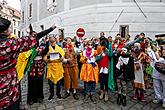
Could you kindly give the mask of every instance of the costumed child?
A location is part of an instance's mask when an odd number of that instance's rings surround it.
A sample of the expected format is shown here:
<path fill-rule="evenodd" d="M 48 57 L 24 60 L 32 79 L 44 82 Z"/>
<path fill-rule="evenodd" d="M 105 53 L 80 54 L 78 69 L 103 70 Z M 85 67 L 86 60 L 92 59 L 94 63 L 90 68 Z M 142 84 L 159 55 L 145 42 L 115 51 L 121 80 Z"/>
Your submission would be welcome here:
<path fill-rule="evenodd" d="M 126 106 L 126 99 L 127 89 L 127 85 L 128 81 L 131 81 L 135 79 L 134 72 L 134 63 L 133 56 L 132 58 L 130 54 L 129 54 L 127 49 L 126 48 L 122 48 L 122 50 L 120 54 L 120 57 L 118 58 L 118 62 L 116 66 L 117 70 L 118 70 L 117 75 L 117 80 L 118 94 L 117 103 L 118 105 L 123 104 L 121 105 Z"/>
<path fill-rule="evenodd" d="M 70 96 L 70 89 L 73 89 L 73 95 L 74 99 L 78 100 L 79 99 L 77 94 L 76 90 L 78 87 L 78 68 L 77 57 L 76 50 L 72 44 L 71 39 L 72 38 L 67 38 L 67 41 L 65 47 L 63 49 L 65 53 L 65 54 L 64 58 L 69 60 L 67 62 L 63 64 L 64 70 L 64 85 L 66 92 L 63 98 L 65 99 L 66 98 Z"/>
<path fill-rule="evenodd" d="M 109 89 L 113 91 L 114 90 L 114 86 L 113 71 L 113 56 L 112 58 L 113 54 L 111 44 L 109 44 L 108 39 L 104 38 L 102 38 L 100 39 L 101 49 L 102 51 L 101 52 L 96 58 L 98 63 L 99 69 L 99 78 L 100 86 L 101 94 L 99 98 L 100 98 L 100 100 L 104 99 L 104 101 L 108 101 L 108 86 L 111 88 Z M 100 49 L 100 46 L 98 46 L 97 49 L 97 51 L 99 47 Z"/>
<path fill-rule="evenodd" d="M 88 99 L 89 98 L 90 98 L 92 102 L 96 103 L 96 101 L 94 97 L 96 84 L 98 83 L 98 66 L 96 62 L 96 58 L 95 57 L 97 53 L 92 47 L 92 43 L 93 42 L 89 41 L 87 43 L 87 48 L 84 50 L 80 59 L 80 61 L 82 64 L 82 66 L 80 74 L 80 80 L 84 81 L 85 96 L 84 99 L 85 103 Z"/>
<path fill-rule="evenodd" d="M 144 62 L 146 62 L 147 56 L 144 52 L 141 51 L 141 48 L 140 43 L 135 43 L 134 46 L 134 50 L 133 54 L 134 60 L 134 64 L 135 68 L 134 66 L 135 77 L 134 84 L 135 94 L 133 98 L 135 100 L 137 100 L 139 98 L 142 100 L 140 101 L 145 101 L 144 96 L 145 87 L 144 76 L 143 68 L 144 66 Z"/>

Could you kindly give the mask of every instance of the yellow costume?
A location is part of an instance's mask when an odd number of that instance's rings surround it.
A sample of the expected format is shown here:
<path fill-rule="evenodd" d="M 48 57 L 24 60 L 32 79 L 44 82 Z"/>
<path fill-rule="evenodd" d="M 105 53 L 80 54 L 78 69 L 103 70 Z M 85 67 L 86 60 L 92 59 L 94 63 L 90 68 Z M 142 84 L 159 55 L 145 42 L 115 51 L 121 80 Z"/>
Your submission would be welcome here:
<path fill-rule="evenodd" d="M 57 59 L 59 60 L 49 61 L 47 63 L 48 68 L 47 73 L 47 79 L 50 79 L 55 85 L 60 79 L 64 78 L 63 77 L 64 70 L 62 64 L 61 59 Z M 55 45 L 55 49 L 54 50 L 50 44 L 49 49 L 49 53 L 55 52 L 59 52 L 60 53 L 63 58 L 65 54 L 62 48 L 57 45 Z M 48 56 L 45 56 L 44 60 L 48 59 L 46 57 Z"/>
<path fill-rule="evenodd" d="M 29 58 L 32 52 L 31 51 L 30 49 L 29 51 L 23 52 L 18 55 L 17 63 L 16 66 L 16 70 L 18 75 L 18 79 L 19 81 L 23 78 L 24 72 L 25 69 Z"/>
<path fill-rule="evenodd" d="M 81 56 L 80 61 L 81 62 L 83 63 L 81 70 L 80 76 L 80 80 L 87 82 L 92 81 L 96 81 L 94 82 L 98 83 L 98 75 L 99 71 L 97 63 L 95 61 L 95 56 L 97 53 L 97 52 L 93 50 L 92 54 L 91 55 L 92 58 L 91 59 L 87 59 L 85 54 L 85 50 Z M 97 66 L 93 67 L 91 63 L 93 63 Z"/>

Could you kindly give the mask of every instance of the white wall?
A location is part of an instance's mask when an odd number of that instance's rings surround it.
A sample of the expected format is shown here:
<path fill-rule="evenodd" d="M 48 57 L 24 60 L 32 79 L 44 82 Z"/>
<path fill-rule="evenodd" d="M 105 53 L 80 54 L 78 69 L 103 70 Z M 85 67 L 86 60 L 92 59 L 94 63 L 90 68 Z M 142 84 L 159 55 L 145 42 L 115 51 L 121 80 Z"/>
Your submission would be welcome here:
<path fill-rule="evenodd" d="M 161 3 L 157 1 L 158 2 L 139 2 L 139 5 L 147 16 L 147 20 L 144 16 L 140 11 L 138 7 L 132 2 L 126 2 L 122 3 L 120 0 L 121 3 L 115 3 L 114 4 L 114 0 L 112 0 L 113 3 L 102 3 L 76 8 L 69 10 L 66 8 L 64 9 L 66 10 L 57 14 L 53 14 L 52 16 L 45 17 L 38 22 L 33 23 L 34 26 L 36 31 L 41 31 L 40 26 L 40 25 L 44 25 L 46 29 L 47 28 L 49 27 L 55 22 L 56 22 L 60 21 L 63 27 L 64 27 L 65 37 L 70 36 L 75 36 L 76 31 L 79 27 L 83 27 L 85 29 L 86 33 L 85 37 L 97 37 L 101 31 L 104 31 L 108 37 L 110 35 L 114 37 L 119 31 L 119 25 L 129 25 L 130 35 L 133 37 L 141 32 L 145 32 L 148 37 L 154 38 L 155 34 L 158 34 L 165 33 L 165 3 L 163 2 Z M 114 27 L 110 33 L 110 29 L 120 13 L 123 8 L 124 10 L 115 26 Z M 63 6 L 71 7 L 73 7 L 67 4 Z M 53 33 L 58 33 L 58 32 L 57 28 Z M 69 1 L 74 1 L 72 0 L 66 0 Z"/>

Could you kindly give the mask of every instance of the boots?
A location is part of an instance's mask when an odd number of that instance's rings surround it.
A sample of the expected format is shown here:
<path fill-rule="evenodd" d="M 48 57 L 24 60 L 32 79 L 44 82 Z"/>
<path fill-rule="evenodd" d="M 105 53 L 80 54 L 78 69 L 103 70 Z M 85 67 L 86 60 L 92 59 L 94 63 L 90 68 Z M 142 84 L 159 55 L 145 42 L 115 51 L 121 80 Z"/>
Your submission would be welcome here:
<path fill-rule="evenodd" d="M 119 105 L 121 105 L 122 97 L 122 95 L 120 94 L 118 94 L 117 103 Z"/>
<path fill-rule="evenodd" d="M 108 100 L 108 92 L 105 92 L 105 94 L 104 101 L 107 102 Z"/>
<path fill-rule="evenodd" d="M 145 102 L 144 95 L 144 93 L 142 91 L 140 94 L 141 101 L 144 102 Z"/>
<path fill-rule="evenodd" d="M 125 106 L 126 106 L 126 95 L 122 95 L 122 105 Z"/>
<path fill-rule="evenodd" d="M 135 94 L 133 98 L 135 100 L 137 100 L 139 96 L 138 89 L 137 91 L 136 89 Z"/>
<path fill-rule="evenodd" d="M 101 96 L 100 94 L 99 98 L 101 101 L 104 97 L 104 92 L 105 91 L 101 90 Z"/>

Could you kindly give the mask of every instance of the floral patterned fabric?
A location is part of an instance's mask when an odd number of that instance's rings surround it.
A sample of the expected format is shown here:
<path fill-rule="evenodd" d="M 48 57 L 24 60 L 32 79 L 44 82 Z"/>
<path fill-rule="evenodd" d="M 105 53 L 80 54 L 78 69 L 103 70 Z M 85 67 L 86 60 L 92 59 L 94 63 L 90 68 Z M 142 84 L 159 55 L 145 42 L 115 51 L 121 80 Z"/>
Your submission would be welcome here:
<path fill-rule="evenodd" d="M 44 65 L 43 56 L 42 56 L 44 53 L 45 47 L 44 46 L 40 46 L 38 52 L 37 56 L 36 57 L 33 62 L 32 67 L 31 65 L 30 76 L 38 76 L 39 77 L 43 75 L 44 73 L 44 69 L 45 69 Z"/>
<path fill-rule="evenodd" d="M 0 35 L 0 110 L 8 107 L 18 100 L 19 98 L 20 93 L 19 88 L 19 82 L 17 76 L 16 70 L 15 68 L 18 54 L 21 52 L 29 50 L 31 48 L 36 45 L 36 36 L 24 37 L 18 39 L 10 38 L 6 38 L 6 35 L 4 38 L 4 35 Z"/>

